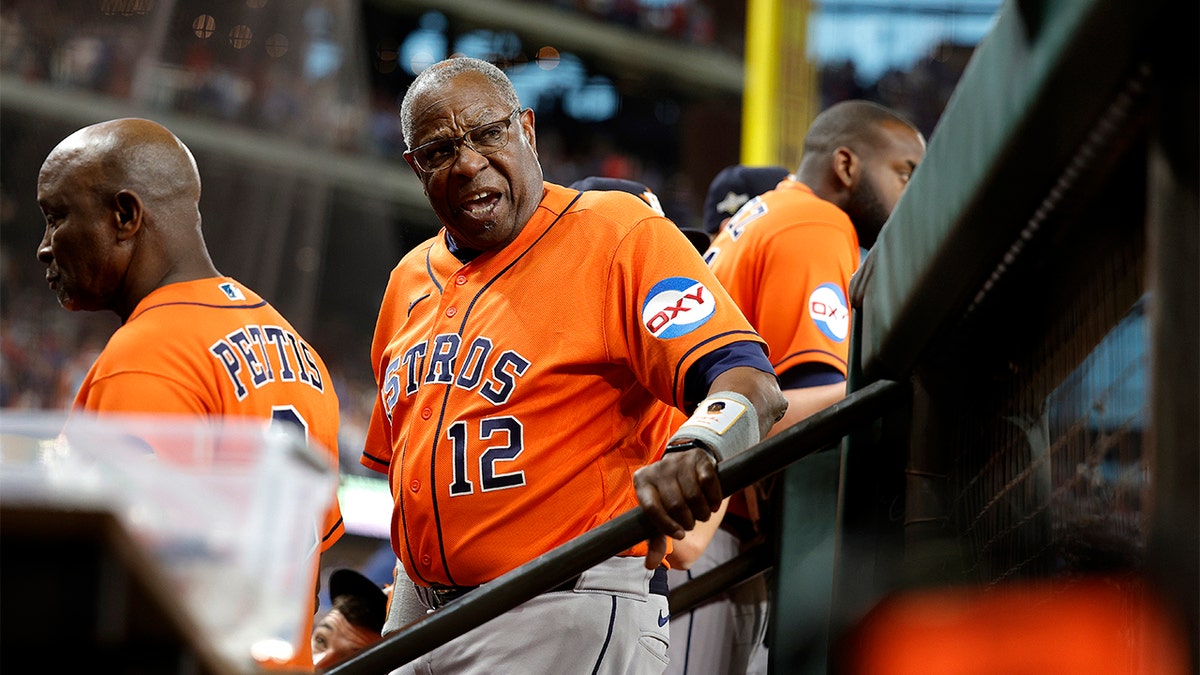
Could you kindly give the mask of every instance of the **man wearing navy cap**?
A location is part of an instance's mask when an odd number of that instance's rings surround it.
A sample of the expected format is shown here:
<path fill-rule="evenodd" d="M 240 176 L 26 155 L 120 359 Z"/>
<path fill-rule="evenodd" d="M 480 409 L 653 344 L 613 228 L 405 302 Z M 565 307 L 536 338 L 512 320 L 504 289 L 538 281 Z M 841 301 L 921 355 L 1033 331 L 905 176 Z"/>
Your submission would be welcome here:
<path fill-rule="evenodd" d="M 639 182 L 627 179 L 597 176 L 591 176 L 575 182 L 570 187 L 581 191 L 594 190 L 611 190 L 628 192 L 641 198 L 658 213 L 665 216 L 664 210 L 658 198 L 651 189 Z M 707 232 L 693 228 L 688 228 L 676 223 L 680 230 L 689 240 L 699 253 L 703 254 L 708 248 L 711 238 Z"/>
<path fill-rule="evenodd" d="M 314 663 L 321 671 L 355 654 L 382 639 L 382 630 L 387 613 L 388 597 L 384 590 L 366 577 L 351 569 L 336 569 L 330 576 L 330 594 L 332 607 L 315 625 L 311 639 Z"/>
<path fill-rule="evenodd" d="M 783 166 L 770 166 L 752 167 L 738 164 L 725 167 L 713 179 L 709 187 L 704 208 L 704 229 L 711 236 L 718 234 L 726 222 L 750 199 L 772 189 L 790 173 Z"/>

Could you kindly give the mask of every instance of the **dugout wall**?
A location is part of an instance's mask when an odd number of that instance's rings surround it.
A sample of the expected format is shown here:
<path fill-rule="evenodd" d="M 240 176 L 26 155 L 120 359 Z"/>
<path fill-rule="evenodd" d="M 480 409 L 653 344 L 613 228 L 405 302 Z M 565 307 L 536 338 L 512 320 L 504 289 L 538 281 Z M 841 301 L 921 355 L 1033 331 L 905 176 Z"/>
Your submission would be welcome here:
<path fill-rule="evenodd" d="M 1022 589 L 1017 612 L 1031 607 L 1057 611 L 1050 602 L 1096 578 L 1117 589 L 1115 623 L 1083 636 L 1083 652 L 1097 657 L 1119 647 L 1106 672 L 1183 672 L 1167 670 L 1185 643 L 1196 673 L 1200 331 L 1198 331 L 1197 54 L 1196 4 L 1167 1 L 1089 0 L 1010 1 L 978 48 L 928 145 L 928 154 L 856 280 L 856 371 L 850 389 L 895 379 L 911 386 L 911 399 L 875 424 L 851 434 L 836 452 L 818 453 L 786 469 L 774 579 L 772 673 L 920 672 L 902 669 L 894 644 L 864 662 L 863 621 L 893 597 L 920 597 L 919 589 L 970 589 L 982 603 Z M 978 651 L 948 672 L 985 672 L 984 668 L 1043 667 L 1033 628 L 1016 637 L 1029 662 L 998 661 Z M 866 645 L 880 647 L 920 622 L 947 616 L 893 614 L 882 634 L 877 622 Z M 942 631 L 940 652 L 910 642 L 903 650 L 924 654 L 945 653 L 968 629 L 990 631 L 1002 643 L 993 623 Z M 1065 619 L 1040 637 L 1061 651 L 1072 622 Z M 1149 631 L 1150 620 L 1138 623 L 1139 611 L 1160 606 L 1165 630 Z"/>

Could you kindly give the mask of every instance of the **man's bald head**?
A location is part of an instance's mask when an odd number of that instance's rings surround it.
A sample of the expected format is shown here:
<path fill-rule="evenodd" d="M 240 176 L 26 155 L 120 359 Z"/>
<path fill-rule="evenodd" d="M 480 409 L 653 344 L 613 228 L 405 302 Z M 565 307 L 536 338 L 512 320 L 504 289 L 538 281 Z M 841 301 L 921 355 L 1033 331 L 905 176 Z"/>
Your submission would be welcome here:
<path fill-rule="evenodd" d="M 881 105 L 866 100 L 849 100 L 830 106 L 814 119 L 805 137 L 803 156 L 796 173 L 797 179 L 811 188 L 817 196 L 838 206 L 849 216 L 858 234 L 860 246 L 871 247 L 925 153 L 925 139 L 916 127 L 895 112 Z"/>
<path fill-rule="evenodd" d="M 193 154 L 173 133 L 158 123 L 146 119 L 124 118 L 99 123 L 80 129 L 63 140 L 50 154 L 43 165 L 43 173 L 50 167 L 75 169 L 90 166 L 96 167 L 94 188 L 114 192 L 124 189 L 134 190 L 145 200 L 164 206 L 176 201 L 198 204 L 200 196 L 200 177 Z"/>
<path fill-rule="evenodd" d="M 916 134 L 918 130 L 909 122 L 884 106 L 865 100 L 849 100 L 834 104 L 819 114 L 813 121 L 805 137 L 803 151 L 805 158 L 826 156 L 841 146 L 846 146 L 860 155 L 867 156 L 883 143 L 883 128 L 886 123 L 909 128 Z"/>
<path fill-rule="evenodd" d="M 48 223 L 37 253 L 64 307 L 72 309 L 111 309 L 126 318 L 142 297 L 162 285 L 218 275 L 210 259 L 201 232 L 200 179 L 195 159 L 186 146 L 165 127 L 147 119 L 125 118 L 95 124 L 76 131 L 57 145 L 44 160 L 38 178 L 38 201 Z"/>

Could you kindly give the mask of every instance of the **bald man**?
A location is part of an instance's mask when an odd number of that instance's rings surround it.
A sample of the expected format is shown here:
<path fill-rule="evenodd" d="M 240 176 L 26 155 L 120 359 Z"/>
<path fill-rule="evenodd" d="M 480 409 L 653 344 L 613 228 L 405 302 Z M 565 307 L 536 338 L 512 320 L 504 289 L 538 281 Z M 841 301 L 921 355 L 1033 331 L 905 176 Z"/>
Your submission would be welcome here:
<path fill-rule="evenodd" d="M 817 115 L 806 134 L 801 161 L 795 172 L 740 208 L 711 246 L 705 259 L 760 335 L 768 341 L 772 361 L 789 402 L 787 413 L 772 429 L 772 434 L 795 424 L 844 396 L 849 326 L 847 291 L 850 277 L 860 264 L 862 249 L 870 249 L 925 152 L 925 140 L 914 125 L 886 107 L 864 100 L 849 100 L 834 105 Z"/>
<path fill-rule="evenodd" d="M 819 114 L 808 128 L 799 167 L 774 187 L 742 205 L 714 240 L 706 255 L 712 271 L 768 345 L 772 364 L 788 403 L 787 413 L 766 435 L 771 436 L 840 400 L 845 395 L 850 331 L 849 281 L 861 262 L 862 249 L 871 247 L 925 153 L 923 134 L 894 111 L 864 99 L 837 103 Z M 693 659 L 675 659 L 667 675 L 702 675 L 731 672 L 753 674 L 765 672 L 766 585 L 760 576 L 741 585 L 730 594 L 731 602 L 699 610 L 687 621 L 672 622 L 672 646 L 697 644 L 704 653 Z M 730 497 L 719 531 L 692 570 L 701 572 L 722 563 L 753 540 L 765 538 L 769 529 L 758 519 L 766 505 L 758 502 L 770 485 L 770 480 Z M 675 630 L 686 631 L 686 637 L 677 637 Z"/>
<path fill-rule="evenodd" d="M 296 424 L 336 468 L 339 407 L 330 374 L 317 352 L 274 308 L 246 286 L 216 271 L 203 239 L 199 206 L 201 182 L 194 156 L 177 137 L 161 125 L 144 119 L 118 119 L 82 128 L 64 139 L 45 159 L 38 178 L 38 202 L 47 224 L 36 255 L 47 268 L 46 280 L 64 308 L 74 311 L 109 310 L 123 321 L 85 377 L 74 402 L 74 410 L 97 415 L 146 413 L 186 415 L 213 420 L 227 416 L 261 418 L 265 424 Z M 335 495 L 318 531 L 321 539 L 313 549 L 326 550 L 345 532 Z M 278 654 L 282 666 L 313 670 L 309 641 L 302 639 L 291 654 Z M 311 635 L 313 610 L 297 625 L 298 636 Z M 319 564 L 315 554 L 311 561 L 311 587 L 316 587 Z"/>

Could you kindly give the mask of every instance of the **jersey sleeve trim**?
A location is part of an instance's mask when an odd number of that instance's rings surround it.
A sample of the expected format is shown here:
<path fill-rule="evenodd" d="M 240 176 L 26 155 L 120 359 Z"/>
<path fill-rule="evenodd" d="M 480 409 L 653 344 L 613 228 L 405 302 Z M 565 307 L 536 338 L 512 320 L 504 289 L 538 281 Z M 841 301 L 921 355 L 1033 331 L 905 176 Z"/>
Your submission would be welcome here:
<path fill-rule="evenodd" d="M 846 382 L 846 376 L 834 366 L 823 362 L 814 362 L 810 361 L 796 365 L 779 374 L 780 387 L 785 390 L 806 388 L 831 384 L 837 384 Z"/>
<path fill-rule="evenodd" d="M 390 462 L 371 454 L 365 449 L 360 458 L 360 464 L 369 469 L 385 474 L 389 471 Z"/>
<path fill-rule="evenodd" d="M 847 367 L 846 361 L 837 355 L 826 350 L 813 349 L 802 350 L 785 355 L 780 361 L 773 363 L 774 367 L 778 370 L 781 366 L 802 356 L 807 354 L 822 355 L 831 359 L 841 366 L 843 373 Z M 817 361 L 821 363 L 826 361 Z"/>
<path fill-rule="evenodd" d="M 682 400 L 684 392 L 683 380 L 686 374 L 684 370 L 684 364 L 688 362 L 690 356 L 707 345 L 715 341 L 722 340 L 735 336 L 747 336 L 756 343 L 762 344 L 762 338 L 752 330 L 735 330 L 714 335 L 698 343 L 684 353 L 676 365 L 673 380 L 674 397 L 672 403 L 676 407 L 682 409 L 686 402 Z"/>
<path fill-rule="evenodd" d="M 759 342 L 746 340 L 729 343 L 698 358 L 692 365 L 685 376 L 684 395 L 684 402 L 699 401 L 707 397 L 715 379 L 728 370 L 738 367 L 750 367 L 772 375 L 776 373 L 767 356 L 765 344 Z"/>
<path fill-rule="evenodd" d="M 322 547 L 323 551 L 329 544 L 335 543 L 341 537 L 344 532 L 344 519 L 339 517 L 335 524 L 322 536 Z"/>

